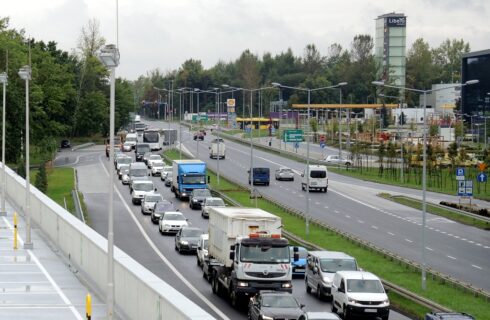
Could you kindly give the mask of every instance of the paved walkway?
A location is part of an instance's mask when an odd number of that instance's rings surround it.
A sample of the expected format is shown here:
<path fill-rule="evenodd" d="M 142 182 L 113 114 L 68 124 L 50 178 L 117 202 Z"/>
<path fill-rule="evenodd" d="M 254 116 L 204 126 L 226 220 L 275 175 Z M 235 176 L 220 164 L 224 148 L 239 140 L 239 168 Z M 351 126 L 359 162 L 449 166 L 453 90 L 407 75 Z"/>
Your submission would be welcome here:
<path fill-rule="evenodd" d="M 25 237 L 25 226 L 23 218 L 18 215 L 18 249 L 13 250 L 13 208 L 7 203 L 6 208 L 7 216 L 0 216 L 0 320 L 23 319 L 47 320 L 58 319 L 85 319 L 85 299 L 88 292 L 92 297 L 92 319 L 105 319 L 106 307 L 81 281 L 72 271 L 64 258 L 60 256 L 56 249 L 51 246 L 40 230 L 34 227 L 31 234 L 34 249 L 28 250 L 23 248 L 23 241 Z"/>

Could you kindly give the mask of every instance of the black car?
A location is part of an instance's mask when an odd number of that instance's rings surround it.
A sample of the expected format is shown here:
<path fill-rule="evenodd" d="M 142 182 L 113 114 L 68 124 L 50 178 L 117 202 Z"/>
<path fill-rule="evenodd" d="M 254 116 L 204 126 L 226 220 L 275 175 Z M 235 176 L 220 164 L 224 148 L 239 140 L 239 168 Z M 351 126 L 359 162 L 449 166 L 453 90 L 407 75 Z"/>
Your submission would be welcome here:
<path fill-rule="evenodd" d="M 191 209 L 201 209 L 201 206 L 204 201 L 204 199 L 208 197 L 212 197 L 211 192 L 207 189 L 193 189 L 189 197 L 189 204 Z"/>
<path fill-rule="evenodd" d="M 60 147 L 63 148 L 71 148 L 71 145 L 69 140 L 65 139 L 61 141 Z"/>
<path fill-rule="evenodd" d="M 173 203 L 167 200 L 164 200 L 156 202 L 151 213 L 151 221 L 156 224 L 158 223 L 160 218 L 164 212 L 169 211 L 177 211 L 174 207 Z"/>
<path fill-rule="evenodd" d="M 175 250 L 179 251 L 179 253 L 186 252 L 196 252 L 198 243 L 200 236 L 204 233 L 202 229 L 193 227 L 182 227 L 177 233 L 175 237 Z"/>
<path fill-rule="evenodd" d="M 291 293 L 275 291 L 262 291 L 250 299 L 248 310 L 248 319 L 256 320 L 265 318 L 269 319 L 296 319 L 305 313 L 303 312 L 304 304 L 299 304 L 295 297 Z"/>

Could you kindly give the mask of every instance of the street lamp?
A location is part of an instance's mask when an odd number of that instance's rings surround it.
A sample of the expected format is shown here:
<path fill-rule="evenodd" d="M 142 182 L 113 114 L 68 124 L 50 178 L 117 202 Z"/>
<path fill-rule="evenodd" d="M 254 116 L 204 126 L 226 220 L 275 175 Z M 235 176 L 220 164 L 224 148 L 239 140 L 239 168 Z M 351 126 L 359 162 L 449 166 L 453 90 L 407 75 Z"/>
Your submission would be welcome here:
<path fill-rule="evenodd" d="M 29 80 L 31 80 L 31 67 L 28 65 L 24 65 L 26 66 L 21 67 L 18 73 L 21 78 L 26 81 L 26 87 L 25 91 L 26 99 L 26 125 L 25 129 L 26 133 L 26 147 L 25 145 L 26 153 L 26 201 L 25 215 L 26 217 L 26 240 L 24 244 L 25 249 L 33 249 L 33 244 L 31 240 L 31 228 L 30 205 L 30 163 L 29 146 L 30 142 L 29 140 L 30 136 L 29 133 L 30 129 L 29 124 Z"/>
<path fill-rule="evenodd" d="M 110 132 L 109 171 L 109 202 L 108 235 L 108 277 L 107 300 L 107 314 L 109 319 L 112 319 L 114 312 L 114 231 L 114 181 L 114 166 L 112 165 L 114 161 L 114 142 L 115 120 L 115 69 L 119 64 L 120 54 L 116 45 L 110 44 L 101 48 L 98 54 L 98 58 L 106 68 L 110 69 Z"/>
<path fill-rule="evenodd" d="M 276 82 L 273 82 L 272 85 L 279 88 L 285 88 L 302 91 L 306 91 L 308 93 L 308 97 L 307 122 L 307 127 L 310 132 L 310 102 L 311 92 L 322 90 L 337 88 L 341 89 L 341 87 L 347 85 L 347 82 L 342 82 L 335 85 L 311 89 L 310 88 L 294 87 L 282 85 Z M 309 203 L 310 199 L 309 188 L 310 187 L 309 182 L 310 175 L 309 168 L 309 138 L 306 139 L 307 143 L 306 168 L 305 175 L 306 173 L 306 194 L 307 192 L 306 201 L 306 205 L 305 228 L 305 234 L 308 238 L 309 232 L 309 211 L 310 213 Z M 342 97 L 342 94 L 340 90 L 340 97 Z"/>
<path fill-rule="evenodd" d="M 5 203 L 6 189 L 6 176 L 5 153 L 5 136 L 6 138 L 5 129 L 6 105 L 6 86 L 8 81 L 8 77 L 6 72 L 0 74 L 0 81 L 3 85 L 3 97 L 2 120 L 2 194 L 1 207 L 0 216 L 6 216 L 7 212 L 6 211 Z"/>
<path fill-rule="evenodd" d="M 341 134 L 342 130 L 341 129 L 341 115 L 342 95 L 342 88 L 340 87 L 347 85 L 347 82 L 342 82 L 338 84 L 336 85 L 338 86 L 334 86 L 334 88 L 337 87 L 339 88 L 339 108 L 337 109 L 338 113 L 338 117 L 339 121 L 338 125 L 339 135 L 339 165 L 342 158 L 342 149 L 341 142 L 342 144 Z"/>
<path fill-rule="evenodd" d="M 390 88 L 401 89 L 418 93 L 423 93 L 424 98 L 423 113 L 423 162 L 422 185 L 422 214 L 423 218 L 422 231 L 422 289 L 425 290 L 426 288 L 426 251 L 425 246 L 426 238 L 425 240 L 426 218 L 426 184 L 427 162 L 427 151 L 426 153 L 427 145 L 427 127 L 426 114 L 427 98 L 427 94 L 430 93 L 441 90 L 445 90 L 449 88 L 454 88 L 479 83 L 479 80 L 469 80 L 462 84 L 456 84 L 452 86 L 448 87 L 441 88 L 428 90 L 423 90 L 385 84 L 384 81 L 374 81 L 371 83 L 377 86 L 382 86 Z"/>
<path fill-rule="evenodd" d="M 397 126 L 398 130 L 398 134 L 400 138 L 401 152 L 401 162 L 400 179 L 403 183 L 404 177 L 404 167 L 403 146 L 403 139 L 401 135 L 401 124 L 402 108 L 401 97 L 392 96 L 383 94 L 382 93 L 377 96 L 381 97 L 397 99 L 400 99 L 399 108 L 400 113 Z"/>

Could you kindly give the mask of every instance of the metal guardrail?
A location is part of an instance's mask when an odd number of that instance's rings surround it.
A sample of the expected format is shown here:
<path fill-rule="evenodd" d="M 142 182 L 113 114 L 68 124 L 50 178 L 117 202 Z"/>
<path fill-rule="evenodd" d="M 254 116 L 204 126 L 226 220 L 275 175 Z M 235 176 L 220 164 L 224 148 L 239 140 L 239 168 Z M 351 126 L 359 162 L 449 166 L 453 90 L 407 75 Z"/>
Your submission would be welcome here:
<path fill-rule="evenodd" d="M 74 186 L 74 190 L 71 191 L 73 200 L 74 201 L 75 213 L 78 219 L 85 223 L 85 219 L 83 214 L 83 210 L 81 205 L 78 193 L 78 186 L 77 171 L 75 168 L 74 173 L 74 181 L 75 179 Z"/>

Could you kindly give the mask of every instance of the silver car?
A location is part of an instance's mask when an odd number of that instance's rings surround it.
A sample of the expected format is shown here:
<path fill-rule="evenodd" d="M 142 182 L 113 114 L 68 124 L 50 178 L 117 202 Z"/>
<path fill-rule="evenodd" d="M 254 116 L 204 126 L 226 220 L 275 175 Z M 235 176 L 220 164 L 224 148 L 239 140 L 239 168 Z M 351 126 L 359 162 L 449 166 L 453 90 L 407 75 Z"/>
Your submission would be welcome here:
<path fill-rule="evenodd" d="M 275 179 L 278 180 L 285 180 L 294 181 L 294 173 L 292 169 L 286 167 L 282 167 L 276 170 L 275 171 Z"/>
<path fill-rule="evenodd" d="M 348 159 L 344 158 L 340 158 L 339 155 L 329 155 L 323 160 L 329 164 L 339 164 L 347 166 L 351 166 L 352 165 L 352 161 Z"/>
<path fill-rule="evenodd" d="M 202 204 L 202 211 L 201 216 L 204 218 L 208 218 L 209 216 L 209 209 L 212 207 L 225 207 L 225 203 L 224 203 L 223 199 L 222 199 L 218 197 L 209 197 L 205 198 Z"/>
<path fill-rule="evenodd" d="M 154 204 L 158 201 L 162 201 L 163 199 L 162 195 L 158 193 L 147 193 L 141 201 L 141 213 L 144 214 L 150 214 L 153 210 Z"/>
<path fill-rule="evenodd" d="M 172 174 L 173 167 L 171 166 L 164 166 L 164 167 L 161 173 L 161 180 L 164 181 L 165 181 L 165 180 L 169 174 L 172 175 Z"/>

